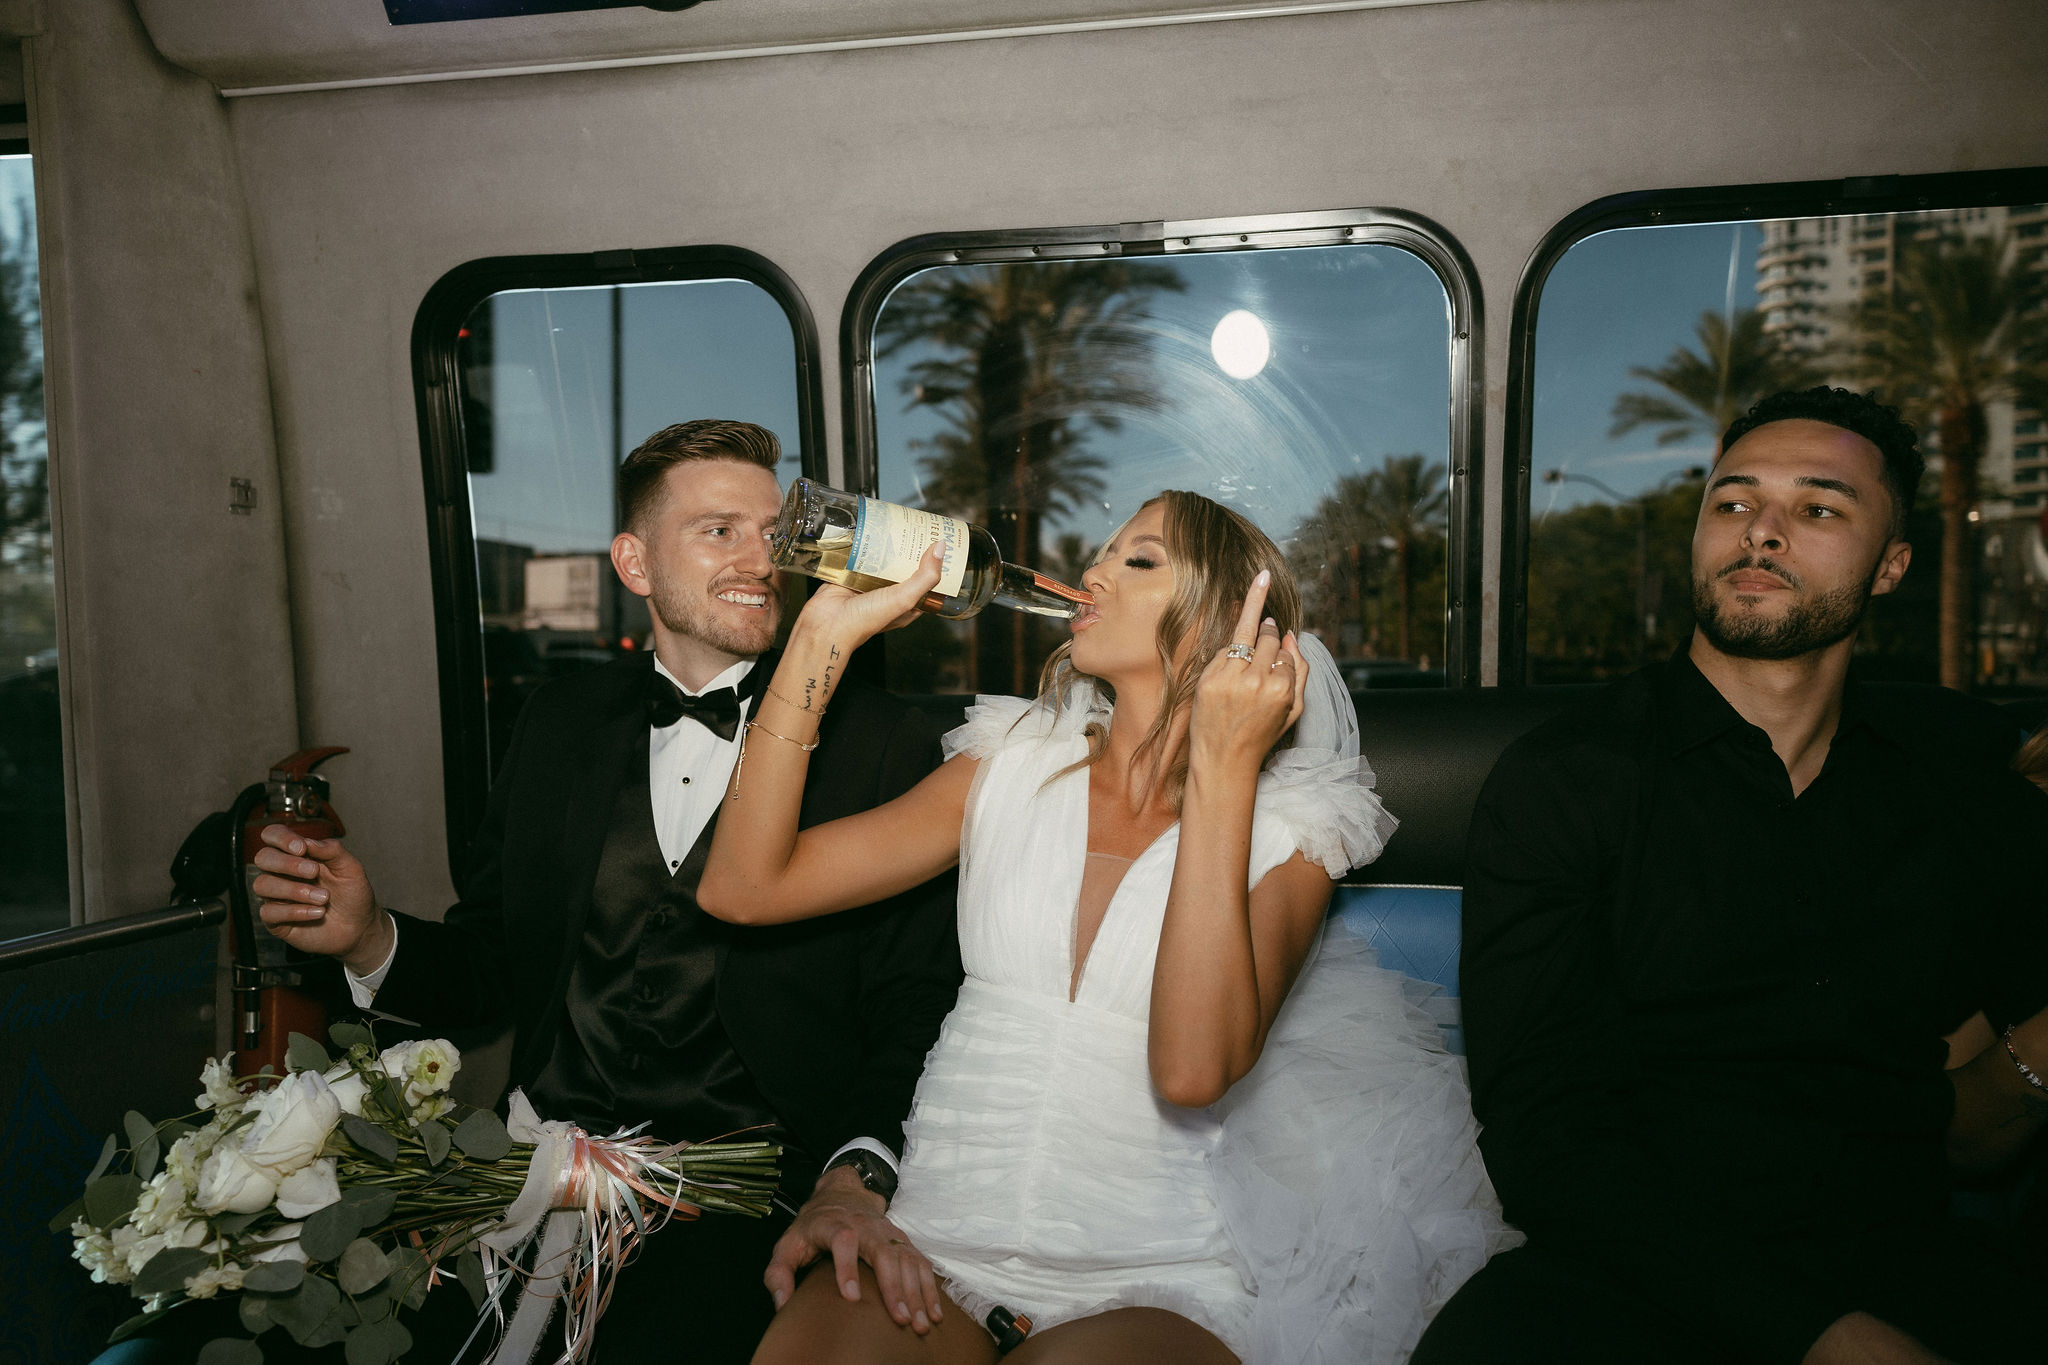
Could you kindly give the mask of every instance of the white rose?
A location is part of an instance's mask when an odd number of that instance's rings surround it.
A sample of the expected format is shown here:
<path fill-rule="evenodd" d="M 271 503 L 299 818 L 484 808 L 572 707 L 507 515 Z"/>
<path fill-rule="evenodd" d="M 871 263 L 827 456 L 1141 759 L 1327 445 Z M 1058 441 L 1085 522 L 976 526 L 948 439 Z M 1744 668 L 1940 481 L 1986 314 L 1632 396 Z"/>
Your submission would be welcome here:
<path fill-rule="evenodd" d="M 336 1158 L 327 1157 L 317 1159 L 284 1179 L 277 1188 L 276 1205 L 281 1215 L 289 1219 L 301 1219 L 338 1201 L 340 1197 Z"/>
<path fill-rule="evenodd" d="M 385 1051 L 380 1062 L 387 1075 L 404 1084 L 404 1097 L 408 1105 L 416 1105 L 423 1097 L 446 1093 L 460 1068 L 460 1053 L 444 1039 L 428 1039 L 403 1043 Z"/>
<path fill-rule="evenodd" d="M 223 1144 L 210 1155 L 201 1169 L 196 1200 L 197 1207 L 208 1215 L 225 1212 L 254 1213 L 268 1207 L 276 1192 L 276 1177 L 272 1172 L 249 1161 L 239 1144 Z"/>
<path fill-rule="evenodd" d="M 221 1058 L 210 1059 L 204 1064 L 201 1079 L 204 1092 L 194 1099 L 195 1108 L 203 1109 L 214 1108 L 224 1111 L 239 1109 L 249 1098 L 237 1085 L 232 1069 L 233 1052 Z"/>
<path fill-rule="evenodd" d="M 343 1114 L 361 1117 L 363 1113 L 363 1105 L 368 1093 L 368 1083 L 345 1061 L 326 1072 L 324 1077 L 337 1101 Z"/>
<path fill-rule="evenodd" d="M 174 1142 L 165 1155 L 163 1173 L 176 1182 L 187 1200 L 196 1189 L 200 1171 L 205 1155 L 219 1135 L 211 1128 L 182 1136 Z"/>
<path fill-rule="evenodd" d="M 252 1264 L 262 1262 L 295 1261 L 304 1264 L 310 1260 L 298 1242 L 303 1223 L 294 1222 L 276 1228 L 256 1239 L 252 1245 L 262 1247 L 249 1258 Z"/>
<path fill-rule="evenodd" d="M 341 1116 L 340 1104 L 324 1078 L 316 1072 L 302 1071 L 290 1075 L 262 1100 L 259 1114 L 241 1142 L 243 1159 L 268 1171 L 275 1181 L 312 1161 Z"/>

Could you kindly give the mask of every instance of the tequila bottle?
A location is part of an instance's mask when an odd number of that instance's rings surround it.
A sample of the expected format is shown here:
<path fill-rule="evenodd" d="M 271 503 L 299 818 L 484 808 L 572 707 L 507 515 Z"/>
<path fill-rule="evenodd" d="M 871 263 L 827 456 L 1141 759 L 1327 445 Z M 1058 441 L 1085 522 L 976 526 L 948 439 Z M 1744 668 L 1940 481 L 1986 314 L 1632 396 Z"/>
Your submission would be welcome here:
<path fill-rule="evenodd" d="M 946 557 L 939 584 L 920 604 L 922 610 L 953 620 L 973 616 L 990 603 L 1068 621 L 1090 605 L 1090 595 L 1030 569 L 1002 561 L 991 533 L 966 521 L 847 492 L 801 478 L 792 483 L 770 538 L 770 554 L 777 566 L 861 591 L 896 584 L 911 576 L 929 545 L 941 543 Z"/>

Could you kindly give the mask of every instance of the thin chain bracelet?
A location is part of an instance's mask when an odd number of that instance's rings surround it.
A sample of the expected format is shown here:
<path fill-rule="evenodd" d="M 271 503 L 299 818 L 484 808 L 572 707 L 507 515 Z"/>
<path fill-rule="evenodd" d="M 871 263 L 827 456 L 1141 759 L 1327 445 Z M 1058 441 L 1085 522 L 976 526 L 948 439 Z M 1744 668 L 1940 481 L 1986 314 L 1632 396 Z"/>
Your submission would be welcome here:
<path fill-rule="evenodd" d="M 746 756 L 746 734 L 758 728 L 776 739 L 795 746 L 807 754 L 819 748 L 819 741 L 815 738 L 807 744 L 781 734 L 756 721 L 750 721 L 743 727 L 739 752 L 732 776 L 727 799 L 736 799 L 740 791 L 740 780 Z"/>
<path fill-rule="evenodd" d="M 767 684 L 763 686 L 767 694 L 774 697 L 793 709 L 804 712 L 810 713 L 811 709 L 808 705 L 797 703 L 778 691 L 771 684 Z M 825 706 L 819 706 L 814 713 L 822 721 L 826 710 Z"/>
<path fill-rule="evenodd" d="M 2048 1083 L 2021 1059 L 2012 1041 L 2015 1028 L 2008 1026 L 2000 1037 L 2005 1049 L 2024 1080 L 2037 1091 L 2048 1092 Z"/>

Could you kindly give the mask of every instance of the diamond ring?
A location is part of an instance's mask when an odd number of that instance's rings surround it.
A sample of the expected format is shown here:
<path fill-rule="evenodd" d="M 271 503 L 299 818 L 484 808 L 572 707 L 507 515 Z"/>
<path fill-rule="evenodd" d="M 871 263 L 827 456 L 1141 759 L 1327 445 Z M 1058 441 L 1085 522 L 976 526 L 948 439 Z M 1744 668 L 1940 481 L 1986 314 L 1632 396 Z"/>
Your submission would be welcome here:
<path fill-rule="evenodd" d="M 1253 647 L 1247 643 L 1237 642 L 1224 651 L 1227 656 L 1243 661 L 1250 661 L 1253 656 Z"/>

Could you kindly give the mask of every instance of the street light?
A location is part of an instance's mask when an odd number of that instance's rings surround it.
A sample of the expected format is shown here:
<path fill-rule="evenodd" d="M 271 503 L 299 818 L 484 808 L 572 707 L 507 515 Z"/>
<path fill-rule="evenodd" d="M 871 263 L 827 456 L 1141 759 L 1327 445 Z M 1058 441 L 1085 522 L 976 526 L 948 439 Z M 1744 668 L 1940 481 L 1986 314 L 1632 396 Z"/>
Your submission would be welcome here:
<path fill-rule="evenodd" d="M 1631 498 L 1596 478 L 1558 468 L 1544 470 L 1542 482 L 1557 485 L 1572 482 L 1587 484 L 1618 505 L 1633 503 L 1637 509 L 1636 586 L 1636 612 L 1638 627 L 1635 643 L 1635 662 L 1639 665 L 1647 661 L 1649 639 L 1655 633 L 1656 616 L 1649 572 L 1649 546 L 1648 535 L 1651 497 L 1663 491 L 1674 479 L 1693 480 L 1704 478 L 1708 471 L 1706 467 L 1693 465 L 1671 471 L 1653 487 Z"/>

